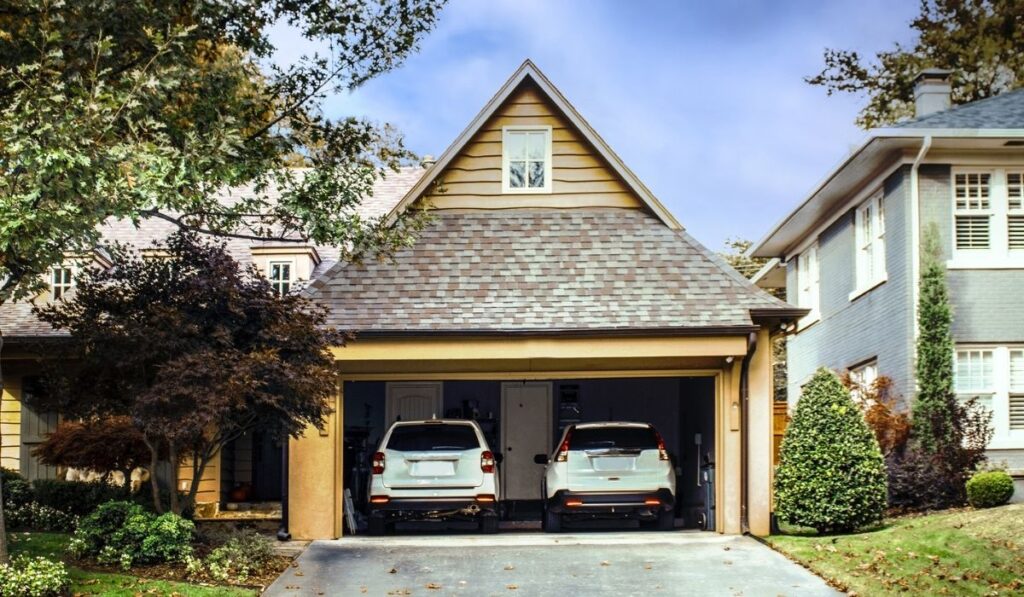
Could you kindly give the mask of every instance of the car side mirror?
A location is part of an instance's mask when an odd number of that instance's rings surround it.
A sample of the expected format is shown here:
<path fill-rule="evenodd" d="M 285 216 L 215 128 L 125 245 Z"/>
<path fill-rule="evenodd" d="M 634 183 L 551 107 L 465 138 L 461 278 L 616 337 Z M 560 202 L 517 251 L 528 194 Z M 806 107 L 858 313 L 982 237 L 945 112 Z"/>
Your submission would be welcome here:
<path fill-rule="evenodd" d="M 534 462 L 537 464 L 541 464 L 545 465 L 549 464 L 550 460 L 549 456 L 546 454 L 536 454 L 534 457 Z"/>

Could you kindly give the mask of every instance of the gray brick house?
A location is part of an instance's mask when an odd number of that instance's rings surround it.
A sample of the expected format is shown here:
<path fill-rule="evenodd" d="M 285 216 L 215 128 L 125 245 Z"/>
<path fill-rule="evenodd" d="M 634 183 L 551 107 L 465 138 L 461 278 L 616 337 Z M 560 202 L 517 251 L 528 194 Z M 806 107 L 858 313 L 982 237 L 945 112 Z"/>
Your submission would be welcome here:
<path fill-rule="evenodd" d="M 993 411 L 995 434 L 990 446 L 992 460 L 1005 461 L 1018 476 L 1024 475 L 1024 184 L 1024 89 L 950 108 L 949 72 L 933 70 L 920 74 L 915 91 L 917 117 L 890 128 L 872 130 L 861 145 L 750 251 L 753 256 L 772 259 L 756 277 L 762 287 L 785 287 L 789 301 L 812 311 L 798 323 L 788 342 L 789 400 L 794 401 L 815 369 L 824 365 L 868 382 L 880 375 L 889 376 L 905 403 L 915 394 L 914 349 L 921 235 L 933 223 L 939 228 L 954 309 L 956 391 L 964 397 L 977 396 Z"/>

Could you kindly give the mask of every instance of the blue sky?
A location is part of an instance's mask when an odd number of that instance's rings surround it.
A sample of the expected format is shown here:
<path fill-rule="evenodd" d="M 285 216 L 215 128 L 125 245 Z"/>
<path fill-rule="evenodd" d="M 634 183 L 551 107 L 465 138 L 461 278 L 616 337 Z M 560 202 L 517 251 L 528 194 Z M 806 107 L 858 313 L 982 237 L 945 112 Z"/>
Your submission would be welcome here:
<path fill-rule="evenodd" d="M 423 41 L 422 49 L 403 65 L 356 90 L 329 97 L 324 107 L 329 116 L 358 115 L 393 124 L 404 134 L 407 145 L 416 153 L 440 155 L 523 60 L 530 57 L 599 133 L 697 239 L 717 251 L 728 237 L 757 239 L 790 210 L 865 136 L 852 124 L 863 98 L 827 95 L 822 89 L 805 84 L 802 77 L 819 72 L 824 47 L 855 49 L 866 55 L 910 38 L 909 22 L 918 12 L 917 0 L 799 1 L 661 1 L 453 0 L 444 10 L 438 28 Z M 304 50 L 295 33 L 282 28 L 272 34 L 283 62 Z"/>

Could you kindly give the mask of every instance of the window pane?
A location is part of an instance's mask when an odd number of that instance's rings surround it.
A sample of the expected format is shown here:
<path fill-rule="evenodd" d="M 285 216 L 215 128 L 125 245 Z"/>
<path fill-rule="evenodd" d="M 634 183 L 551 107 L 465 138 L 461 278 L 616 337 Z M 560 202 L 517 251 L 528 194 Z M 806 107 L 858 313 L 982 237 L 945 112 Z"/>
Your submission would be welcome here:
<path fill-rule="evenodd" d="M 513 161 L 509 163 L 509 186 L 512 188 L 521 188 L 525 187 L 526 167 L 526 162 L 518 161 Z"/>
<path fill-rule="evenodd" d="M 545 173 L 544 162 L 534 161 L 529 162 L 530 167 L 529 180 L 529 186 L 532 188 L 542 188 L 545 184 L 544 175 Z"/>
<path fill-rule="evenodd" d="M 281 276 L 281 268 L 280 264 L 271 264 L 270 269 L 270 279 L 273 281 L 280 280 Z"/>
<path fill-rule="evenodd" d="M 1010 350 L 1010 383 L 1011 391 L 1016 392 L 1024 392 L 1024 350 Z"/>
<path fill-rule="evenodd" d="M 957 357 L 955 382 L 956 392 L 962 394 L 974 392 L 983 393 L 991 393 L 994 383 L 994 359 L 992 350 L 963 350 L 957 352 Z"/>
<path fill-rule="evenodd" d="M 1017 210 L 1024 209 L 1024 174 L 1017 172 L 1007 174 L 1007 184 L 1008 206 L 1009 210 Z"/>
<path fill-rule="evenodd" d="M 528 136 L 529 141 L 528 146 L 528 158 L 542 160 L 546 157 L 546 140 L 547 134 L 543 132 L 538 133 L 530 133 Z"/>
<path fill-rule="evenodd" d="M 281 264 L 281 280 L 291 280 L 290 273 L 290 264 Z"/>
<path fill-rule="evenodd" d="M 526 158 L 526 144 L 527 146 L 526 134 L 521 132 L 510 132 L 506 134 L 506 141 L 507 145 L 506 150 L 509 159 L 522 159 Z"/>

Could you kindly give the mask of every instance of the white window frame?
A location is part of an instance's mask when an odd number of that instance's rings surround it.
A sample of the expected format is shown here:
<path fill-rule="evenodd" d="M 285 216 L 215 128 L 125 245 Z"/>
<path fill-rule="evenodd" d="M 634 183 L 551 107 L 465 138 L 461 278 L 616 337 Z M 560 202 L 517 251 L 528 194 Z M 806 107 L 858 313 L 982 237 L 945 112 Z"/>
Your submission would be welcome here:
<path fill-rule="evenodd" d="M 1006 182 L 1005 186 L 1006 190 L 1005 203 L 1007 211 L 1006 223 L 1007 227 L 1007 247 L 1011 257 L 1015 256 L 1019 259 L 1024 259 L 1024 245 L 1016 247 L 1010 247 L 1010 220 L 1013 219 L 1019 222 L 1024 221 L 1024 166 L 1016 168 L 1007 168 L 1005 171 Z M 1010 197 L 1010 191 L 1011 187 L 1010 179 L 1011 175 L 1018 177 L 1016 182 L 1012 185 L 1015 189 L 1017 196 L 1013 198 Z M 1016 207 L 1010 205 L 1011 200 L 1017 203 Z"/>
<path fill-rule="evenodd" d="M 553 149 L 553 136 L 552 127 L 548 125 L 510 125 L 502 127 L 502 192 L 509 194 L 550 194 L 552 190 L 552 180 L 553 168 L 552 163 Z M 509 167 L 510 157 L 507 149 L 510 135 L 535 132 L 544 132 L 546 141 L 544 164 L 544 187 L 523 187 L 511 188 L 510 183 Z M 527 185 L 529 168 L 527 166 Z"/>
<path fill-rule="evenodd" d="M 819 244 L 815 242 L 797 256 L 797 306 L 809 309 L 808 314 L 803 317 L 798 324 L 799 329 L 809 326 L 820 319 L 820 271 Z"/>
<path fill-rule="evenodd" d="M 848 298 L 852 300 L 887 281 L 886 258 L 884 200 L 883 195 L 880 190 L 856 208 L 854 221 L 855 237 L 855 288 Z"/>
<path fill-rule="evenodd" d="M 294 288 L 296 281 L 295 270 L 296 272 L 296 264 L 294 260 L 272 259 L 267 262 L 267 278 L 270 283 L 272 288 L 278 296 L 284 296 L 290 292 Z M 289 276 L 287 280 L 275 280 L 273 276 L 274 266 L 288 266 Z M 288 286 L 288 292 L 282 292 L 281 286 L 286 283 Z"/>
<path fill-rule="evenodd" d="M 1011 376 L 1011 352 L 1024 352 L 1024 345 L 1012 344 L 1010 345 L 958 345 L 955 352 L 954 387 L 958 397 L 965 399 L 977 396 L 981 398 L 981 402 L 991 410 L 994 435 L 988 447 L 992 449 L 1017 449 L 1024 448 L 1024 429 L 1010 429 L 1010 396 L 1024 394 L 1024 386 L 1013 386 Z M 990 387 L 972 388 L 960 388 L 959 375 L 961 354 L 968 351 L 986 351 L 992 353 L 992 370 Z"/>
<path fill-rule="evenodd" d="M 854 386 L 851 390 L 851 393 L 856 400 L 862 399 L 861 389 L 869 388 L 878 380 L 878 361 L 876 357 L 849 368 L 849 378 Z"/>
<path fill-rule="evenodd" d="M 74 289 L 78 273 L 77 269 L 74 265 L 66 264 L 52 266 L 49 271 L 47 284 L 49 289 L 51 300 L 62 300 L 70 292 Z M 64 271 L 69 271 L 71 275 L 69 283 L 55 283 L 54 275 L 57 270 Z M 58 296 L 58 289 L 60 289 L 60 296 Z"/>
<path fill-rule="evenodd" d="M 952 269 L 1000 269 L 1024 267 L 1024 249 L 1009 249 L 1009 221 L 1011 217 L 1024 217 L 1024 202 L 1020 208 L 1010 209 L 1009 202 L 1008 174 L 1024 174 L 1024 166 L 1011 166 L 1007 167 L 958 167 L 952 169 L 950 180 L 950 204 L 952 216 L 950 224 L 951 256 L 946 265 Z M 989 204 L 987 209 L 958 209 L 956 202 L 956 175 L 978 174 L 989 173 Z M 989 247 L 985 249 L 957 249 L 957 215 L 984 216 L 989 217 Z"/>

